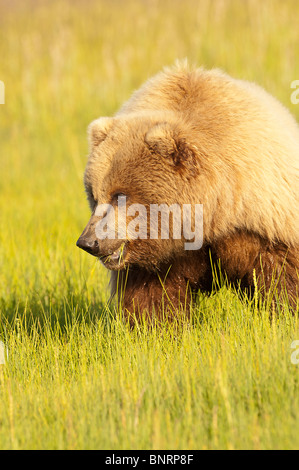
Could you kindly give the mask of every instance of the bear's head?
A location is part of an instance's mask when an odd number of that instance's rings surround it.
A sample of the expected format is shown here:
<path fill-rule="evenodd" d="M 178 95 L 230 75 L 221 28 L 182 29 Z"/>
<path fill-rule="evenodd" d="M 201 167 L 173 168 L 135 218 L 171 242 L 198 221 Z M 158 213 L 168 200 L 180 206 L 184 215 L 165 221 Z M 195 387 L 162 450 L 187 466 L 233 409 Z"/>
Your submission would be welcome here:
<path fill-rule="evenodd" d="M 85 173 L 85 186 L 92 213 L 90 220 L 76 244 L 91 254 L 100 258 L 108 269 L 119 270 L 128 265 L 137 265 L 156 270 L 160 264 L 170 263 L 173 257 L 182 255 L 189 242 L 189 249 L 199 249 L 202 242 L 202 220 L 199 215 L 200 207 L 195 215 L 194 208 L 202 203 L 193 186 L 200 170 L 195 144 L 192 140 L 192 131 L 185 122 L 179 120 L 169 112 L 154 112 L 122 115 L 111 118 L 100 118 L 90 124 L 89 131 L 90 154 Z"/>

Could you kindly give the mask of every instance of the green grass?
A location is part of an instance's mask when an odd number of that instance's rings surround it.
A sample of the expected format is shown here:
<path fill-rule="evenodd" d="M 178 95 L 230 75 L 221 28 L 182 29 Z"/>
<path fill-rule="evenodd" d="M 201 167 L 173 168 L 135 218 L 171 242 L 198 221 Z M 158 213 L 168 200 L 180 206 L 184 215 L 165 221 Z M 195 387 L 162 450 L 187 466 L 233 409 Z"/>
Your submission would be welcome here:
<path fill-rule="evenodd" d="M 0 106 L 0 337 L 9 350 L 8 362 L 0 367 L 0 449 L 292 449 L 299 448 L 299 366 L 291 363 L 291 342 L 299 338 L 298 316 L 291 315 L 286 304 L 275 314 L 253 301 L 245 304 L 226 287 L 210 298 L 200 297 L 191 322 L 148 328 L 145 324 L 132 330 L 122 320 L 112 305 L 108 307 L 107 273 L 94 259 L 76 248 L 75 243 L 89 217 L 89 213 L 82 182 L 87 152 L 86 127 L 97 116 L 112 114 L 146 78 L 177 59 L 187 57 L 193 63 L 221 67 L 234 76 L 257 81 L 280 99 L 299 119 L 299 108 L 290 103 L 290 82 L 299 78 L 298 47 L 297 2 L 273 0 L 157 1 L 17 1 L 10 2 L 0 2 L 0 78 L 6 85 L 6 104 Z"/>

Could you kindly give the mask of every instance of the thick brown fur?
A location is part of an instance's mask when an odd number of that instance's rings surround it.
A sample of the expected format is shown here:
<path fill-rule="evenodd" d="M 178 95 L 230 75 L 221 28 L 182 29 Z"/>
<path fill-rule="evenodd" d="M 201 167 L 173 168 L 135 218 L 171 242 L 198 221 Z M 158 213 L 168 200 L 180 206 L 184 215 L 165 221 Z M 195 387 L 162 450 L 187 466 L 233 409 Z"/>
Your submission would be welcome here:
<path fill-rule="evenodd" d="M 231 283 L 250 293 L 257 287 L 263 292 L 272 290 L 282 297 L 287 294 L 293 306 L 298 299 L 299 241 L 299 127 L 288 111 L 274 98 L 257 85 L 234 79 L 218 70 L 193 69 L 183 65 L 171 69 L 166 69 L 141 87 L 113 118 L 101 118 L 93 122 L 89 127 L 90 154 L 85 174 L 85 185 L 92 210 L 102 203 L 113 204 L 118 193 L 126 194 L 129 204 L 140 203 L 147 207 L 151 204 L 203 204 L 204 211 L 203 244 L 201 250 L 184 251 L 184 240 L 157 240 L 145 239 L 103 240 L 91 253 L 103 259 L 107 268 L 111 269 L 111 294 L 118 293 L 125 312 L 149 315 L 163 313 L 169 316 L 191 303 L 192 292 L 199 290 L 210 292 L 213 287 L 213 265 Z M 113 263 L 106 255 L 114 252 L 121 244 L 124 248 L 122 258 Z M 94 227 L 97 220 L 94 212 L 88 227 Z"/>
<path fill-rule="evenodd" d="M 186 256 L 176 259 L 172 265 L 160 266 L 159 271 L 150 271 L 134 266 L 127 270 L 115 271 L 111 279 L 111 286 L 113 290 L 113 295 L 117 293 L 122 307 L 127 314 L 134 312 L 132 319 L 139 318 L 143 315 L 149 316 L 154 312 L 157 317 L 165 317 L 174 316 L 189 307 L 192 301 L 192 293 L 199 291 L 210 293 L 218 288 L 223 280 L 227 281 L 232 285 L 246 292 L 249 299 L 253 294 L 256 288 L 261 295 L 267 294 L 270 302 L 283 301 L 288 298 L 290 306 L 295 307 L 298 296 L 298 250 L 288 247 L 282 243 L 274 245 L 255 235 L 247 233 L 237 233 L 229 237 L 224 238 L 211 245 L 206 245 L 195 253 L 191 252 Z"/>

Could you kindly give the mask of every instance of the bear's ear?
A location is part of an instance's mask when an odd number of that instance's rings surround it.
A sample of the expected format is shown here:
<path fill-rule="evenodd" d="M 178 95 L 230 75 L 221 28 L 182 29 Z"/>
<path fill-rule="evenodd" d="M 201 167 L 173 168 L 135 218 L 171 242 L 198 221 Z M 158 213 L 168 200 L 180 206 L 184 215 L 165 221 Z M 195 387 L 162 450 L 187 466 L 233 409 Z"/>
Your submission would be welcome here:
<path fill-rule="evenodd" d="M 104 141 L 107 136 L 108 133 L 112 126 L 113 120 L 113 118 L 109 117 L 101 117 L 101 118 L 94 120 L 88 127 L 88 134 L 89 142 L 91 149 L 92 149 Z"/>
<path fill-rule="evenodd" d="M 149 146 L 150 150 L 162 156 L 171 156 L 176 150 L 176 143 L 174 137 L 174 133 L 172 127 L 167 123 L 160 123 L 155 125 L 146 133 L 145 138 L 145 143 Z"/>
<path fill-rule="evenodd" d="M 176 127 L 167 122 L 165 123 L 160 123 L 153 126 L 145 135 L 145 142 L 151 151 L 165 157 L 171 158 L 175 166 L 180 167 L 185 167 L 193 170 L 197 167 L 196 156 L 192 145 L 188 145 L 186 138 L 180 134 Z"/>

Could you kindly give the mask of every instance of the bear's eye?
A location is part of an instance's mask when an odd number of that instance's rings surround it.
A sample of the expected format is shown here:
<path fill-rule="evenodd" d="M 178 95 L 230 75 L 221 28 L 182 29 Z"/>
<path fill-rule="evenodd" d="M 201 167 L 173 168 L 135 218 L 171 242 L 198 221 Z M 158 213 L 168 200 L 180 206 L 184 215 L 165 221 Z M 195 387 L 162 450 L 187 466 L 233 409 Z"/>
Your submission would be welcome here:
<path fill-rule="evenodd" d="M 94 211 L 97 206 L 97 202 L 96 201 L 93 197 L 92 195 L 88 194 L 88 200 L 92 211 Z"/>
<path fill-rule="evenodd" d="M 111 196 L 111 200 L 113 203 L 117 203 L 120 197 L 121 198 L 127 198 L 127 195 L 121 192 L 116 192 Z"/>
<path fill-rule="evenodd" d="M 94 202 L 96 203 L 96 199 L 92 191 L 90 191 L 89 194 L 90 199 Z"/>
<path fill-rule="evenodd" d="M 86 192 L 89 203 L 90 206 L 93 211 L 96 206 L 97 206 L 97 202 L 95 197 L 94 196 L 91 186 L 87 186 L 86 184 Z"/>

